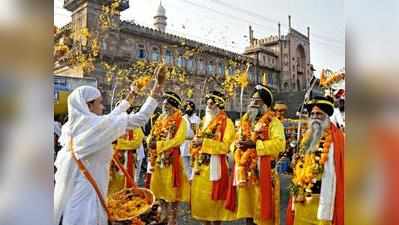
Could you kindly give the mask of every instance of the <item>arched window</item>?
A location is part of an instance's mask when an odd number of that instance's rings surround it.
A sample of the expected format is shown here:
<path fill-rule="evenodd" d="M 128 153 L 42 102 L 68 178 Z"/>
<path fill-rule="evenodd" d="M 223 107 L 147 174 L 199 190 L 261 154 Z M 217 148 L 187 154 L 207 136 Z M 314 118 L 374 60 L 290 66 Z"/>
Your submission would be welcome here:
<path fill-rule="evenodd" d="M 178 66 L 183 68 L 185 66 L 184 63 L 185 65 L 185 60 L 183 56 L 179 56 L 177 59 L 177 62 L 176 62 Z"/>
<path fill-rule="evenodd" d="M 189 72 L 193 72 L 193 59 L 191 58 L 189 59 L 188 59 L 186 63 L 186 67 Z"/>
<path fill-rule="evenodd" d="M 152 48 L 151 56 L 151 60 L 154 61 L 159 61 L 160 59 L 160 53 L 159 48 L 155 47 Z"/>
<path fill-rule="evenodd" d="M 170 50 L 166 50 L 165 52 L 164 59 L 165 63 L 168 64 L 172 64 L 173 58 L 172 52 Z"/>
<path fill-rule="evenodd" d="M 208 75 L 213 75 L 214 73 L 214 65 L 212 61 L 209 61 L 209 64 L 207 66 L 207 71 Z"/>
<path fill-rule="evenodd" d="M 217 74 L 220 75 L 224 75 L 224 64 L 223 63 L 219 63 L 217 69 Z"/>
<path fill-rule="evenodd" d="M 199 59 L 198 64 L 198 73 L 202 73 L 201 74 L 205 72 L 205 64 L 203 60 L 204 59 Z"/>
<path fill-rule="evenodd" d="M 140 44 L 137 46 L 136 57 L 140 59 L 144 59 L 146 56 L 146 54 L 145 49 L 143 44 Z"/>
<path fill-rule="evenodd" d="M 289 86 L 288 82 L 284 82 L 284 86 L 283 84 L 284 89 L 288 89 L 289 87 Z"/>

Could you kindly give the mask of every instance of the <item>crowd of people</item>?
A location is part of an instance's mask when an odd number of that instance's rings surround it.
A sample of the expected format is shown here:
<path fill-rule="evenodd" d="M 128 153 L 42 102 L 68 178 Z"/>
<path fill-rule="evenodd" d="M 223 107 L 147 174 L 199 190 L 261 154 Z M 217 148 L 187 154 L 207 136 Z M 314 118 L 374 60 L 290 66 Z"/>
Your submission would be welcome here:
<path fill-rule="evenodd" d="M 60 148 L 55 163 L 57 171 L 55 175 L 55 224 L 72 225 L 106 225 L 108 221 L 102 198 L 121 189 L 142 185 L 151 190 L 159 203 L 161 211 L 158 224 L 176 225 L 180 202 L 188 204 L 192 218 L 206 225 L 216 225 L 226 221 L 245 220 L 247 225 L 280 225 L 280 184 L 279 173 L 292 173 L 291 194 L 286 212 L 286 223 L 295 225 L 320 224 L 343 225 L 343 203 L 344 197 L 343 184 L 344 118 L 342 93 L 332 96 L 314 96 L 304 104 L 308 116 L 302 126 L 304 133 L 298 136 L 289 126 L 285 114 L 288 108 L 286 104 L 276 101 L 272 91 L 264 84 L 257 84 L 254 88 L 245 114 L 234 122 L 225 110 L 226 99 L 224 94 L 213 89 L 205 97 L 206 106 L 205 115 L 200 119 L 194 102 L 182 99 L 177 93 L 163 90 L 163 86 L 155 82 L 150 96 L 135 114 L 132 109 L 135 93 L 132 89 L 123 101 L 107 115 L 103 115 L 104 108 L 100 91 L 94 87 L 82 86 L 74 90 L 68 98 L 68 119 L 60 131 L 58 124 L 56 131 Z M 116 159 L 125 167 L 128 174 L 124 174 L 111 161 Z M 159 116 L 153 117 L 156 107 L 162 108 Z M 146 123 L 151 123 L 150 130 L 143 132 Z M 287 167 L 278 167 L 284 162 Z"/>

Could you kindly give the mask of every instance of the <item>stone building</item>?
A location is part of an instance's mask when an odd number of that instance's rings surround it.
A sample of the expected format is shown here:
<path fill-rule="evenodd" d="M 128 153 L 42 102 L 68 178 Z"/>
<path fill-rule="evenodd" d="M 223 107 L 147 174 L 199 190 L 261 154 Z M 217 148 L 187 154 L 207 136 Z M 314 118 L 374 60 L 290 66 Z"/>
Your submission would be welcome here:
<path fill-rule="evenodd" d="M 272 36 L 261 39 L 254 38 L 252 29 L 250 26 L 250 42 L 243 55 L 182 37 L 167 33 L 167 20 L 166 11 L 161 2 L 154 16 L 154 28 L 145 27 L 135 23 L 121 20 L 119 14 L 113 18 L 113 22 L 117 25 L 118 29 L 108 31 L 105 35 L 101 47 L 102 59 L 112 59 L 122 65 L 128 65 L 137 60 L 159 61 L 162 57 L 165 63 L 175 65 L 185 69 L 189 76 L 189 83 L 185 86 L 180 86 L 172 83 L 168 84 L 173 86 L 173 90 L 183 95 L 186 88 L 192 88 L 194 93 L 193 99 L 198 105 L 203 92 L 204 84 L 210 75 L 223 76 L 226 67 L 229 60 L 239 61 L 243 64 L 250 63 L 254 65 L 249 71 L 250 85 L 246 90 L 250 90 L 253 85 L 263 80 L 266 75 L 268 85 L 277 93 L 277 100 L 281 94 L 284 101 L 284 93 L 297 93 L 303 96 L 302 92 L 306 87 L 307 81 L 311 78 L 312 69 L 309 56 L 309 27 L 307 37 L 289 26 L 289 31 L 287 35 L 280 35 L 280 24 L 278 36 Z M 69 34 L 78 34 L 83 27 L 92 32 L 98 29 L 98 17 L 101 12 L 101 5 L 112 0 L 64 0 L 64 8 L 72 12 L 72 22 L 63 27 L 56 37 L 56 41 L 63 41 L 71 45 L 71 40 L 66 40 Z M 93 77 L 97 79 L 99 87 L 105 92 L 110 91 L 108 87 L 104 85 L 104 76 L 105 72 L 98 64 L 93 72 L 85 73 L 79 68 L 69 65 L 60 59 L 55 59 L 54 75 L 81 77 Z M 237 93 L 228 101 L 227 110 L 233 112 L 240 111 L 239 94 Z M 182 56 L 186 48 L 202 48 L 201 52 L 188 59 Z M 122 0 L 120 11 L 126 10 L 129 6 L 129 0 Z M 209 81 L 208 89 L 218 88 L 213 82 Z M 244 100 L 248 99 L 250 91 L 246 91 Z M 294 101 L 293 106 L 299 103 Z M 109 103 L 109 99 L 104 102 Z"/>

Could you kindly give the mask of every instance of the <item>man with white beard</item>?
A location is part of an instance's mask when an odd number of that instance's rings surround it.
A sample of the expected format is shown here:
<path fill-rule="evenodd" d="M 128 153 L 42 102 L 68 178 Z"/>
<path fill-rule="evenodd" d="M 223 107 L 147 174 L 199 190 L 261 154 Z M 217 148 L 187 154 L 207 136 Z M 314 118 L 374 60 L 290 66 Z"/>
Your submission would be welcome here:
<path fill-rule="evenodd" d="M 289 204 L 289 208 L 295 210 L 295 216 L 293 216 L 293 212 L 289 210 L 288 221 L 295 225 L 325 224 L 344 225 L 344 174 L 343 165 L 344 137 L 342 131 L 331 122 L 329 118 L 334 112 L 333 99 L 326 97 L 318 96 L 308 102 L 305 106 L 309 113 L 308 131 L 304 135 L 296 159 L 294 171 L 294 175 L 292 180 L 293 186 L 292 190 L 294 197 L 294 207 Z"/>
<path fill-rule="evenodd" d="M 227 196 L 229 177 L 227 162 L 227 155 L 229 151 L 229 147 L 234 139 L 235 133 L 234 124 L 224 111 L 225 103 L 224 95 L 217 91 L 213 91 L 206 95 L 207 104 L 205 117 L 200 131 L 193 140 L 191 150 L 193 165 L 192 173 L 193 175 L 191 190 L 191 209 L 193 218 L 199 220 L 205 225 L 216 225 L 221 224 L 221 221 L 230 221 L 235 219 L 235 213 L 225 209 L 224 204 Z"/>
<path fill-rule="evenodd" d="M 258 224 L 279 224 L 279 215 L 276 209 L 280 205 L 276 201 L 279 196 L 278 176 L 272 170 L 271 165 L 271 161 L 277 158 L 280 152 L 284 150 L 285 146 L 285 141 L 284 128 L 271 107 L 273 103 L 273 96 L 271 91 L 264 85 L 258 84 L 253 92 L 247 113 L 241 118 L 240 123 L 239 131 L 235 141 L 236 148 L 234 154 L 235 163 L 233 189 L 236 189 L 236 203 L 234 203 L 234 198 L 230 198 L 226 205 L 231 210 L 236 211 L 237 219 L 247 219 L 247 225 Z M 271 181 L 274 176 L 274 182 Z"/>

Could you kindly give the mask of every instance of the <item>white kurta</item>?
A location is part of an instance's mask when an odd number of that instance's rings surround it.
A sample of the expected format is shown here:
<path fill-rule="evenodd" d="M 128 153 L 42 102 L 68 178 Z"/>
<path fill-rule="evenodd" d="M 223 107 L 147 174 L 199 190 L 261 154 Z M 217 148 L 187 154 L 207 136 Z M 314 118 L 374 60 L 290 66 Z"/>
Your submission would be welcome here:
<path fill-rule="evenodd" d="M 183 116 L 183 117 L 188 125 L 187 128 L 186 139 L 182 145 L 180 147 L 180 153 L 183 160 L 184 168 L 185 171 L 188 178 L 191 179 L 192 168 L 191 167 L 191 156 L 190 151 L 191 139 L 193 139 L 195 131 L 192 128 L 191 124 L 195 124 L 199 127 L 200 119 L 196 114 L 191 115 L 189 118 L 187 114 Z"/>
<path fill-rule="evenodd" d="M 55 196 L 55 220 L 58 225 L 60 215 L 63 215 L 63 225 L 107 225 L 107 221 L 106 214 L 92 186 L 80 172 L 76 164 L 71 157 L 71 152 L 68 151 L 70 145 L 66 144 L 60 152 L 55 163 L 58 170 L 55 176 L 56 182 L 54 194 Z M 151 97 L 149 97 L 138 113 L 129 115 L 125 112 L 129 106 L 128 102 L 124 101 L 109 114 L 103 116 L 99 116 L 99 125 L 94 128 L 98 130 L 99 136 L 91 135 L 90 141 L 80 137 L 80 141 L 87 146 L 83 149 L 79 149 L 79 140 L 75 145 L 74 151 L 76 152 L 77 157 L 81 159 L 97 183 L 104 197 L 108 191 L 109 175 L 109 168 L 112 157 L 112 142 L 125 133 L 127 128 L 131 129 L 142 126 L 146 123 L 157 106 L 156 100 Z"/>

